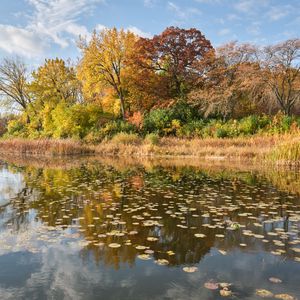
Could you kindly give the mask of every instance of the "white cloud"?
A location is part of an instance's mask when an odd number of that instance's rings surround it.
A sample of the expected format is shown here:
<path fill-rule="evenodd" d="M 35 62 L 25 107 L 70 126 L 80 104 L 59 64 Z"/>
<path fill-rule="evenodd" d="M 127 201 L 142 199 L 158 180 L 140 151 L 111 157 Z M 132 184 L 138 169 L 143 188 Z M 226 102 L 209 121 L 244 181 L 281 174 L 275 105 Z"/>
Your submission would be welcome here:
<path fill-rule="evenodd" d="M 129 27 L 125 28 L 125 31 L 129 31 L 141 37 L 150 38 L 153 36 L 151 33 L 142 31 L 142 30 L 135 26 L 130 25 Z M 95 28 L 96 31 L 101 31 L 108 28 L 108 27 L 102 24 L 97 24 Z"/>
<path fill-rule="evenodd" d="M 224 28 L 222 29 L 217 33 L 222 36 L 227 35 L 231 33 L 231 30 L 228 28 Z"/>
<path fill-rule="evenodd" d="M 228 14 L 226 18 L 228 21 L 237 21 L 242 19 L 237 15 L 235 14 Z"/>
<path fill-rule="evenodd" d="M 271 7 L 267 14 L 267 17 L 269 17 L 271 21 L 277 21 L 289 15 L 291 10 L 292 9 L 288 6 L 283 6 L 285 7 Z"/>
<path fill-rule="evenodd" d="M 62 47 L 67 47 L 69 44 L 67 37 L 64 36 L 64 33 L 68 33 L 78 37 L 81 34 L 88 34 L 88 30 L 83 26 L 77 24 L 78 19 L 82 14 L 90 12 L 94 8 L 94 4 L 102 2 L 104 0 L 53 0 L 49 1 L 39 0 L 27 0 L 33 6 L 34 10 L 30 23 L 27 27 L 46 36 L 55 43 Z"/>
<path fill-rule="evenodd" d="M 251 0 L 242 0 L 244 1 L 240 1 L 235 4 L 235 9 L 242 12 L 249 12 L 249 10 L 251 10 L 253 6 L 253 1 Z"/>
<path fill-rule="evenodd" d="M 125 29 L 127 30 L 134 33 L 135 34 L 141 37 L 147 38 L 151 38 L 153 35 L 151 33 L 142 31 L 142 30 L 134 26 L 130 26 L 127 28 Z"/>
<path fill-rule="evenodd" d="M 47 1 L 43 0 L 27 0 L 27 3 L 31 6 L 32 10 L 28 18 L 28 21 L 24 28 L 8 25 L 0 24 L 0 42 L 0 49 L 10 54 L 16 54 L 30 57 L 38 55 L 42 55 L 46 47 L 52 44 L 55 44 L 63 48 L 69 46 L 70 42 L 74 42 L 74 37 L 81 35 L 89 37 L 88 29 L 84 26 L 78 23 L 79 18 L 84 14 L 92 13 L 96 3 L 104 3 L 104 0 L 51 0 Z"/>
<path fill-rule="evenodd" d="M 254 22 L 247 28 L 247 32 L 251 34 L 252 35 L 256 35 L 254 36 L 260 35 L 261 32 L 260 27 L 260 23 L 258 22 Z"/>
<path fill-rule="evenodd" d="M 195 15 L 200 15 L 201 13 L 202 12 L 198 9 L 193 7 L 184 8 L 180 7 L 176 4 L 173 2 L 169 1 L 167 5 L 168 10 L 174 12 L 177 17 L 184 20 L 188 19 L 190 16 Z"/>
<path fill-rule="evenodd" d="M 95 28 L 96 31 L 101 31 L 107 28 L 105 25 L 101 24 L 97 24 Z"/>
<path fill-rule="evenodd" d="M 156 3 L 156 0 L 144 0 L 144 6 L 149 7 L 154 7 Z"/>
<path fill-rule="evenodd" d="M 217 4 L 221 3 L 221 0 L 195 0 L 195 2 L 206 4 Z"/>
<path fill-rule="evenodd" d="M 0 49 L 1 49 L 10 54 L 17 54 L 29 57 L 38 56 L 42 54 L 46 45 L 41 35 L 40 35 L 35 32 L 28 30 L 9 25 L 4 25 L 0 24 Z"/>
<path fill-rule="evenodd" d="M 240 0 L 235 3 L 234 8 L 238 11 L 249 15 L 255 13 L 261 9 L 263 7 L 267 8 L 269 4 L 269 0 Z"/>

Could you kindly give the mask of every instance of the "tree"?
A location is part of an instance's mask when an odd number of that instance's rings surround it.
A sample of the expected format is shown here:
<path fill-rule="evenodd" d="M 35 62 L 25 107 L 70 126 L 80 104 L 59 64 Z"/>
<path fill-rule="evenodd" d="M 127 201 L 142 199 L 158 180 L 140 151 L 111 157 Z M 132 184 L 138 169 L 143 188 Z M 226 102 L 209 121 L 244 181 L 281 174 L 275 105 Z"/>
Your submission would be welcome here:
<path fill-rule="evenodd" d="M 157 74 L 168 79 L 168 86 L 171 90 L 172 97 L 183 97 L 190 89 L 197 75 L 194 68 L 195 63 L 201 60 L 208 51 L 212 50 L 212 45 L 199 30 L 193 28 L 189 29 L 181 29 L 177 27 L 168 27 L 160 35 L 156 35 L 152 38 L 141 38 L 137 43 L 136 48 L 137 50 L 134 59 L 136 64 L 143 69 L 150 70 L 156 74 Z"/>
<path fill-rule="evenodd" d="M 293 109 L 300 99 L 300 39 L 291 39 L 284 42 L 272 46 L 268 46 L 262 49 L 260 59 L 261 66 L 264 70 L 263 78 L 269 89 L 270 94 L 275 98 L 281 109 L 286 115 L 291 115 Z"/>
<path fill-rule="evenodd" d="M 74 67 L 68 66 L 64 60 L 56 58 L 57 59 L 47 59 L 44 64 L 32 73 L 32 80 L 28 88 L 30 95 L 33 100 L 32 107 L 33 110 L 39 113 L 34 113 L 34 117 L 31 118 L 31 122 L 30 131 L 46 131 L 50 135 L 51 133 L 53 120 L 52 119 L 52 113 L 59 104 L 60 104 L 67 108 L 81 101 L 81 84 L 76 75 L 76 71 Z M 32 110 L 28 110 L 29 115 Z M 46 128 L 51 128 L 51 129 L 46 130 Z"/>
<path fill-rule="evenodd" d="M 28 91 L 28 75 L 26 65 L 18 58 L 5 58 L 0 66 L 0 94 L 1 100 L 3 100 L 2 104 L 11 108 L 16 109 L 14 108 L 25 110 L 31 104 L 31 100 Z"/>
<path fill-rule="evenodd" d="M 35 105 L 39 105 L 44 106 L 46 103 L 53 107 L 57 105 L 59 102 L 63 101 L 68 104 L 73 104 L 81 100 L 81 84 L 76 75 L 76 71 L 74 67 L 68 66 L 64 60 L 56 58 L 57 59 L 47 59 L 44 64 L 45 65 L 39 67 L 36 71 L 32 73 L 33 80 L 31 82 L 29 86 L 29 90 L 32 98 L 35 102 Z"/>
<path fill-rule="evenodd" d="M 137 38 L 134 34 L 128 31 L 114 29 L 105 29 L 98 32 L 94 32 L 90 41 L 80 40 L 79 45 L 83 55 L 78 67 L 78 75 L 83 84 L 85 94 L 90 96 L 93 98 L 100 94 L 104 88 L 111 87 L 114 91 L 119 99 L 122 116 L 125 120 L 126 98 L 127 91 L 126 86 L 126 70 L 128 67 L 127 61 L 129 57 L 134 50 L 134 46 Z"/>
<path fill-rule="evenodd" d="M 199 76 L 196 89 L 189 94 L 189 101 L 207 116 L 211 114 L 218 115 L 222 115 L 225 119 L 229 117 L 233 117 L 237 110 L 244 109 L 246 114 L 256 105 L 255 100 L 260 97 L 259 92 L 261 87 L 261 83 L 257 74 L 261 71 L 257 62 L 257 49 L 253 46 L 249 44 L 237 44 L 237 42 L 231 42 L 220 47 L 214 52 L 208 53 L 205 58 L 197 66 L 200 76 Z"/>

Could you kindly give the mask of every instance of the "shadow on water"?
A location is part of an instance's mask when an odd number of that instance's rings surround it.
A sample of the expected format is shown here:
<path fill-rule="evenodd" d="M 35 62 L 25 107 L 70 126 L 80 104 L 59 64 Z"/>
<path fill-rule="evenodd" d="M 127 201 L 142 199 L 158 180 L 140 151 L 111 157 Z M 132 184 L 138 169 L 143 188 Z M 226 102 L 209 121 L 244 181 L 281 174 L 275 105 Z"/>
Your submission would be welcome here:
<path fill-rule="evenodd" d="M 14 158 L 0 164 L 0 292 L 4 299 L 12 297 L 30 297 L 34 294 L 44 298 L 67 299 L 94 299 L 101 297 L 108 299 L 220 299 L 220 291 L 228 291 L 240 299 L 259 299 L 256 289 L 264 289 L 270 293 L 293 297 L 299 296 L 300 264 L 300 240 L 299 236 L 300 216 L 300 173 L 296 170 L 281 169 L 230 162 L 205 163 L 190 159 L 180 160 L 162 159 L 139 160 L 91 157 L 65 160 L 46 160 Z M 17 273 L 20 264 L 26 269 L 27 279 L 20 284 Z M 197 267 L 197 271 L 191 274 L 183 272 L 185 267 Z M 10 270 L 10 276 L 6 280 L 1 265 Z M 268 279 L 274 277 L 283 282 L 275 284 Z M 11 268 L 4 264 L 9 257 Z"/>

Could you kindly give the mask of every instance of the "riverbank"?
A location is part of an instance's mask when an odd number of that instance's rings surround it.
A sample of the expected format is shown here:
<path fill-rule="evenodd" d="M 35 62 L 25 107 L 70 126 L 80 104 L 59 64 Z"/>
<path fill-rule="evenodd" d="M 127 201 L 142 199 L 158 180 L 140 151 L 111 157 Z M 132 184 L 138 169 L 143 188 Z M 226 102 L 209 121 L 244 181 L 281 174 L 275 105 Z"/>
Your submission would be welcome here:
<path fill-rule="evenodd" d="M 226 159 L 241 160 L 248 159 L 262 161 L 272 161 L 281 164 L 300 164 L 300 135 L 284 134 L 286 135 L 259 136 L 232 138 L 223 139 L 219 138 L 196 139 L 162 138 L 155 140 L 144 140 L 141 138 L 134 138 L 129 135 L 118 139 L 114 139 L 103 142 L 96 145 L 88 145 L 78 141 L 70 140 L 65 140 L 43 139 L 38 140 L 12 139 L 0 140 L 0 153 L 4 153 L 7 155 L 15 155 L 19 154 L 24 155 L 53 157 L 58 156 L 89 155 L 113 156 L 126 157 L 179 157 L 200 158 L 208 160 L 228 160 Z"/>

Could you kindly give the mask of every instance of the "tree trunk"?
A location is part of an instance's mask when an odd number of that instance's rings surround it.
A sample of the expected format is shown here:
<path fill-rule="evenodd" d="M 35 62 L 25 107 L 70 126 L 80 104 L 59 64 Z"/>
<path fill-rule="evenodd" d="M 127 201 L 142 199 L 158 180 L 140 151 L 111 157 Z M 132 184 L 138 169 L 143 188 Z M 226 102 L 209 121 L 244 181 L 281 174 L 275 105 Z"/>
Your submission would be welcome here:
<path fill-rule="evenodd" d="M 122 118 L 125 122 L 126 117 L 125 116 L 125 104 L 124 97 L 122 93 L 119 94 L 120 101 L 120 105 L 121 109 Z"/>

